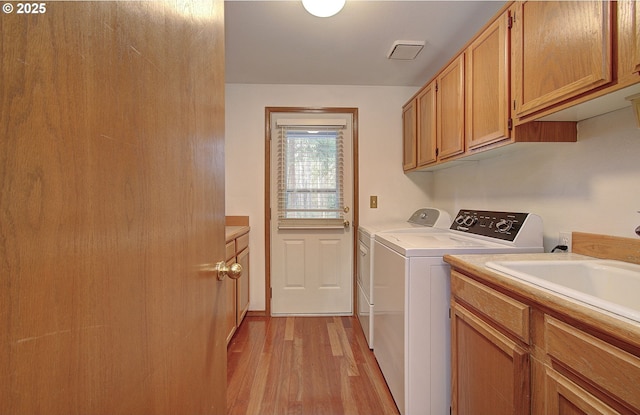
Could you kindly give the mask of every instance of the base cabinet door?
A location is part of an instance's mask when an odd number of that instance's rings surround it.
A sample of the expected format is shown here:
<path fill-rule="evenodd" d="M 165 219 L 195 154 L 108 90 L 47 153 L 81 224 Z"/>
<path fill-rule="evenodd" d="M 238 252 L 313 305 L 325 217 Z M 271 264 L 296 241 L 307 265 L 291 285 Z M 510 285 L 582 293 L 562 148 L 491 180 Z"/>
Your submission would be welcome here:
<path fill-rule="evenodd" d="M 620 415 L 620 413 L 610 407 L 551 368 L 547 367 L 545 373 L 545 391 L 546 415 Z"/>
<path fill-rule="evenodd" d="M 222 282 L 225 288 L 225 292 L 226 304 L 224 320 L 227 335 L 226 342 L 228 344 L 236 330 L 237 326 L 236 323 L 236 281 L 230 278 L 225 278 Z M 235 261 L 235 257 L 232 259 L 227 261 L 227 266 L 230 267 Z"/>
<path fill-rule="evenodd" d="M 239 279 L 236 280 L 236 326 L 239 327 L 243 320 L 248 310 L 249 304 L 249 248 L 245 248 L 242 252 L 238 253 L 237 257 L 237 261 L 242 267 L 242 274 Z"/>
<path fill-rule="evenodd" d="M 454 302 L 452 306 L 452 379 L 452 413 L 459 415 L 530 415 L 530 392 L 529 381 L 530 377 L 529 352 L 461 305 Z"/>

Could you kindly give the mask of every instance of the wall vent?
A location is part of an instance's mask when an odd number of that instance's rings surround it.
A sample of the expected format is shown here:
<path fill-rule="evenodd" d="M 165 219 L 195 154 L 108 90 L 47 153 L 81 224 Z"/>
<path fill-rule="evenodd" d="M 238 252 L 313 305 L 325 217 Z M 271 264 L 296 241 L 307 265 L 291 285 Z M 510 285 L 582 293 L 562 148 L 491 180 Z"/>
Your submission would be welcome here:
<path fill-rule="evenodd" d="M 416 58 L 425 45 L 425 41 L 399 40 L 394 42 L 392 46 L 387 55 L 387 59 L 404 60 L 412 60 Z"/>

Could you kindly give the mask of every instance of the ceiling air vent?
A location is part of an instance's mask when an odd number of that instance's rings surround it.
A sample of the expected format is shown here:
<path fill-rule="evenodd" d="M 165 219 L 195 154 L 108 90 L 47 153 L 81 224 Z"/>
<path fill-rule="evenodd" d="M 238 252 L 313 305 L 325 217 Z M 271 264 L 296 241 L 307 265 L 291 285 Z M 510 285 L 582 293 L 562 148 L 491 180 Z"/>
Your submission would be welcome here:
<path fill-rule="evenodd" d="M 426 42 L 422 41 L 399 40 L 394 42 L 392 46 L 387 55 L 387 59 L 406 60 L 412 60 L 416 58 L 416 57 L 423 48 Z"/>

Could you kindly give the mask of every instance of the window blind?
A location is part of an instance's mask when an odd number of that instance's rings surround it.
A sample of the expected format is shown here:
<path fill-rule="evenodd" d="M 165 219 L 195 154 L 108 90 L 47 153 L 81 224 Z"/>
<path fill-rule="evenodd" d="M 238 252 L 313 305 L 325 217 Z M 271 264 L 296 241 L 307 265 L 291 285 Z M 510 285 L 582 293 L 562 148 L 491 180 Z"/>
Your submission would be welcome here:
<path fill-rule="evenodd" d="M 312 229 L 342 228 L 344 219 L 343 180 L 344 163 L 343 148 L 343 131 L 346 125 L 346 120 L 310 119 L 277 120 L 278 160 L 278 225 L 280 229 L 293 229 L 297 228 Z"/>

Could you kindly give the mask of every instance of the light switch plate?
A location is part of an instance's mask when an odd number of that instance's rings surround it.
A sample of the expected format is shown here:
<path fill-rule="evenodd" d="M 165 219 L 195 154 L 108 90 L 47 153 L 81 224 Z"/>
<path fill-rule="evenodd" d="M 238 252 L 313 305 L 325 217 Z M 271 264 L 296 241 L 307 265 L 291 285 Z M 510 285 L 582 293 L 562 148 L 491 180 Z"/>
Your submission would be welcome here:
<path fill-rule="evenodd" d="M 377 196 L 372 196 L 374 195 L 370 196 L 370 208 L 376 208 L 378 207 L 378 203 Z"/>

